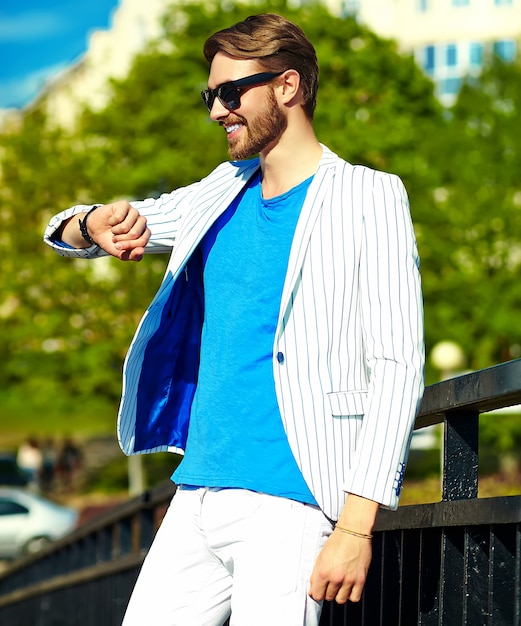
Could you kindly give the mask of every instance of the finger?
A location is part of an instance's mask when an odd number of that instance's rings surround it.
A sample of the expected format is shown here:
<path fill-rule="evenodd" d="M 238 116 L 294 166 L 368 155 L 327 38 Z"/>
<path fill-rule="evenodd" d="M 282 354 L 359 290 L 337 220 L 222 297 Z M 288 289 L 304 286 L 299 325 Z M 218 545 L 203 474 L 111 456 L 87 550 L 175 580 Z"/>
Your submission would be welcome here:
<path fill-rule="evenodd" d="M 122 242 L 115 245 L 116 251 L 116 257 L 123 259 L 129 259 L 133 260 L 138 256 L 141 258 L 144 254 L 145 250 L 145 246 L 141 245 L 137 242 Z"/>
<path fill-rule="evenodd" d="M 340 588 L 340 585 L 331 582 L 325 581 L 320 584 L 315 583 L 310 586 L 309 594 L 315 601 L 320 602 L 324 600 L 330 601 L 335 600 L 336 597 Z"/>
<path fill-rule="evenodd" d="M 134 239 L 141 237 L 147 228 L 147 221 L 145 217 L 141 216 L 137 213 L 130 214 L 121 222 L 111 227 L 111 231 L 115 239 L 115 240 Z"/>
<path fill-rule="evenodd" d="M 360 601 L 362 596 L 363 591 L 365 584 L 365 579 L 362 581 L 346 582 L 339 588 L 335 598 L 334 597 L 335 601 L 339 604 L 345 604 L 348 600 L 355 603 Z"/>
<path fill-rule="evenodd" d="M 330 582 L 327 587 L 325 595 L 325 600 L 330 601 L 336 600 L 336 599 L 339 593 L 340 587 L 341 589 L 340 585 L 336 584 Z"/>
<path fill-rule="evenodd" d="M 346 599 L 349 599 L 350 601 L 355 603 L 360 601 L 362 596 L 362 593 L 364 588 L 364 584 L 359 584 L 355 583 L 351 589 L 349 594 L 348 594 Z"/>
<path fill-rule="evenodd" d="M 150 231 L 148 230 L 146 217 L 138 216 L 137 220 L 133 223 L 126 220 L 122 223 L 112 228 L 113 241 L 137 240 L 145 235 L 150 236 Z"/>
<path fill-rule="evenodd" d="M 337 593 L 334 599 L 336 603 L 341 604 L 345 604 L 349 600 L 354 602 L 357 600 L 353 600 L 353 591 L 351 585 L 345 585 L 340 588 Z"/>
<path fill-rule="evenodd" d="M 111 210 L 111 214 L 108 221 L 111 226 L 115 226 L 124 222 L 128 217 L 131 213 L 139 214 L 127 201 L 118 201 L 106 206 L 109 206 Z"/>
<path fill-rule="evenodd" d="M 147 228 L 144 233 L 140 236 L 135 238 L 123 239 L 120 238 L 113 242 L 114 247 L 118 250 L 125 251 L 129 251 L 133 249 L 140 248 L 145 248 L 149 240 L 150 236 L 150 230 Z"/>
<path fill-rule="evenodd" d="M 308 594 L 313 600 L 319 602 L 324 601 L 327 587 L 327 582 L 319 583 L 311 579 Z"/>
<path fill-rule="evenodd" d="M 123 261 L 135 261 L 137 262 L 143 259 L 144 253 L 144 248 L 138 247 L 139 248 L 134 248 L 126 250 L 122 250 L 118 255 L 118 258 Z"/>
<path fill-rule="evenodd" d="M 145 253 L 144 248 L 140 247 L 133 249 L 130 254 L 130 260 L 133 261 L 137 262 L 141 261 Z"/>

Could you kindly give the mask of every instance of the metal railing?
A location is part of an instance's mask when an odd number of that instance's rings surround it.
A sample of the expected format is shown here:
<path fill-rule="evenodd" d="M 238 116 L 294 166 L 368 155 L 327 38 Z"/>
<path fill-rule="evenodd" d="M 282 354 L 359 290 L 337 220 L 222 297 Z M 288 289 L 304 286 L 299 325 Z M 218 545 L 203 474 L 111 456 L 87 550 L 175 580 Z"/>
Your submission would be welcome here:
<path fill-rule="evenodd" d="M 342 606 L 325 602 L 321 626 L 483 626 L 521 626 L 521 496 L 478 499 L 478 443 L 479 415 L 484 412 L 521 403 L 521 358 L 427 387 L 415 428 L 444 423 L 444 438 L 442 502 L 400 507 L 397 512 L 380 511 L 373 543 L 373 561 L 361 603 Z M 99 516 L 38 555 L 15 562 L 0 577 L 0 624 L 16 626 L 116 626 L 120 623 L 140 566 L 175 488 L 167 482 Z"/>

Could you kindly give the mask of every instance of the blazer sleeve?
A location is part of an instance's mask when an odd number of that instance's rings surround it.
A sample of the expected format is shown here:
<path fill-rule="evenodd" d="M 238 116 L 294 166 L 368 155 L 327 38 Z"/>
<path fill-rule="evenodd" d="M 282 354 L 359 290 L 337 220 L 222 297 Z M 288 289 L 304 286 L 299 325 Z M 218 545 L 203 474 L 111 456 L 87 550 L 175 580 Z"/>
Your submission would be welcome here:
<path fill-rule="evenodd" d="M 353 465 L 344 486 L 345 490 L 377 501 L 389 508 L 397 508 L 415 419 L 423 393 L 424 344 L 423 315 L 419 259 L 406 191 L 402 182 L 397 176 L 364 168 L 356 168 L 361 179 L 361 198 L 363 219 L 359 282 L 363 340 L 369 381 L 366 407 Z"/>
<path fill-rule="evenodd" d="M 156 199 L 152 198 L 130 202 L 139 212 L 147 218 L 147 224 L 151 231 L 151 237 L 146 248 L 146 253 L 160 253 L 171 252 L 185 217 L 192 209 L 210 204 L 225 190 L 229 190 L 238 180 L 238 188 L 242 187 L 247 179 L 258 167 L 258 158 L 247 161 L 233 162 L 223 162 L 203 179 L 188 186 L 179 188 Z M 44 241 L 62 256 L 81 258 L 94 258 L 107 255 L 104 251 L 95 245 L 82 249 L 75 249 L 63 243 L 59 238 L 59 230 L 64 221 L 79 213 L 85 212 L 96 205 L 76 205 L 59 213 L 52 217 L 44 233 Z"/>
<path fill-rule="evenodd" d="M 199 183 L 195 183 L 189 186 L 181 188 L 167 194 L 163 194 L 156 199 L 152 198 L 139 201 L 131 201 L 132 205 L 143 215 L 147 218 L 147 224 L 151 231 L 151 237 L 146 248 L 146 253 L 161 253 L 170 252 L 174 244 L 175 238 L 183 213 L 189 207 L 191 198 L 196 193 Z M 59 254 L 66 257 L 87 258 L 95 258 L 108 255 L 101 248 L 95 245 L 86 248 L 78 249 L 73 248 L 62 242 L 57 235 L 63 222 L 76 215 L 87 211 L 96 205 L 86 205 L 80 204 L 62 211 L 52 217 L 44 233 L 44 242 L 50 246 Z"/>

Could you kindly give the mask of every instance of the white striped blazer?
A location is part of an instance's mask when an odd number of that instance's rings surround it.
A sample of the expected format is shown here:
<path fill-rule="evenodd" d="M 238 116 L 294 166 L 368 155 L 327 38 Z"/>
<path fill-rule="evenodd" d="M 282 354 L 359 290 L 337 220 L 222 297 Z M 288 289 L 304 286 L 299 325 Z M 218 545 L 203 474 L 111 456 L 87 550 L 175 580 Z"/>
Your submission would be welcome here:
<path fill-rule="evenodd" d="M 397 508 L 415 417 L 422 397 L 424 356 L 422 299 L 417 249 L 404 185 L 397 176 L 346 163 L 324 146 L 322 158 L 308 192 L 294 233 L 273 348 L 273 373 L 281 416 L 293 454 L 315 498 L 326 515 L 336 520 L 348 492 L 376 501 L 386 508 Z M 120 444 L 126 455 L 163 450 L 183 452 L 191 400 L 197 380 L 198 352 L 202 319 L 201 270 L 194 252 L 203 235 L 259 168 L 259 159 L 221 164 L 203 180 L 158 198 L 133 203 L 147 218 L 152 234 L 147 252 L 172 252 L 162 285 L 142 319 L 126 357 L 118 425 Z M 97 246 L 73 251 L 51 238 L 63 220 L 89 207 L 79 205 L 54 216 L 46 230 L 45 241 L 63 255 L 91 258 L 105 254 Z"/>

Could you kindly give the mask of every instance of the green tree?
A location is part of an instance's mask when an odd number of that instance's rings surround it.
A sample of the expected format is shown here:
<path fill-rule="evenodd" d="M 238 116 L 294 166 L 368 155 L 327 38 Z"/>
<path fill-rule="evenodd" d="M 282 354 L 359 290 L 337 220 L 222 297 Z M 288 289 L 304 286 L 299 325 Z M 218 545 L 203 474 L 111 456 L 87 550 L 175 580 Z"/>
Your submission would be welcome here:
<path fill-rule="evenodd" d="M 98 150 L 100 172 L 114 195 L 132 193 L 141 196 L 187 184 L 206 174 L 215 164 L 227 157 L 225 140 L 202 106 L 200 92 L 206 86 L 209 67 L 202 54 L 202 43 L 216 29 L 224 28 L 254 12 L 276 11 L 297 22 L 316 46 L 320 64 L 320 84 L 315 126 L 320 139 L 347 159 L 381 169 L 397 171 L 414 188 L 422 189 L 432 176 L 432 170 L 422 158 L 417 145 L 442 122 L 442 109 L 433 94 L 433 86 L 416 65 L 411 56 L 399 54 L 395 43 L 378 37 L 353 19 L 334 17 L 323 6 L 312 4 L 293 10 L 282 1 L 261 5 L 190 5 L 170 12 L 165 21 L 165 36 L 136 61 L 128 77 L 113 84 L 113 96 L 108 107 L 100 113 L 87 113 L 83 120 L 83 137 Z M 106 162 L 112 164 L 107 172 Z"/>
<path fill-rule="evenodd" d="M 165 19 L 165 35 L 136 60 L 127 78 L 113 83 L 113 98 L 101 112 L 86 111 L 74 132 L 53 127 L 38 108 L 24 117 L 20 129 L 2 136 L 2 228 L 3 280 L 0 303 L 1 339 L 0 391 L 8 401 L 1 406 L 24 406 L 25 417 L 74 412 L 112 418 L 120 389 L 120 370 L 124 353 L 138 320 L 159 284 L 167 259 L 152 256 L 139 264 L 122 264 L 111 259 L 89 262 L 63 260 L 41 244 L 41 233 L 50 215 L 71 204 L 155 195 L 198 179 L 226 157 L 226 140 L 217 125 L 210 122 L 198 94 L 207 82 L 208 66 L 201 53 L 203 40 L 213 32 L 253 13 L 275 11 L 299 23 L 317 47 L 321 70 L 319 97 L 315 123 L 318 138 L 350 161 L 399 173 L 409 189 L 413 214 L 428 266 L 428 227 L 434 204 L 432 189 L 439 185 L 439 173 L 433 166 L 425 143 L 441 136 L 448 123 L 433 95 L 433 86 L 408 55 L 399 54 L 395 43 L 378 37 L 352 19 L 331 16 L 325 8 L 311 3 L 295 11 L 282 1 L 262 4 L 192 5 L 170 10 Z M 105 407 L 93 412 L 93 402 Z"/>
<path fill-rule="evenodd" d="M 1 138 L 2 174 L 0 223 L 1 227 L 2 284 L 0 292 L 0 418 L 5 430 L 16 430 L 25 422 L 42 432 L 54 428 L 48 414 L 74 415 L 77 419 L 69 427 L 89 428 L 88 421 L 93 421 L 98 427 L 109 412 L 113 415 L 120 391 L 119 375 L 124 349 L 138 320 L 143 296 L 152 295 L 154 286 L 149 274 L 154 265 L 153 259 L 141 266 L 123 267 L 112 259 L 102 259 L 91 264 L 77 260 L 64 260 L 42 244 L 43 229 L 50 216 L 58 210 L 75 203 L 92 202 L 94 193 L 103 191 L 96 178 L 90 179 L 89 154 L 79 139 L 58 128 L 50 128 L 41 111 L 36 110 L 25 115 L 21 127 L 4 133 Z"/>
<path fill-rule="evenodd" d="M 463 88 L 454 107 L 437 155 L 433 155 L 433 162 L 440 175 L 441 184 L 433 190 L 434 211 L 423 216 L 420 232 L 423 251 L 423 276 L 430 344 L 442 339 L 453 339 L 461 345 L 468 357 L 468 368 L 476 369 L 521 356 L 521 328 L 518 317 L 521 306 L 521 187 L 520 176 L 521 148 L 519 140 L 521 101 L 521 65 L 493 59 L 479 79 L 468 82 Z"/>

